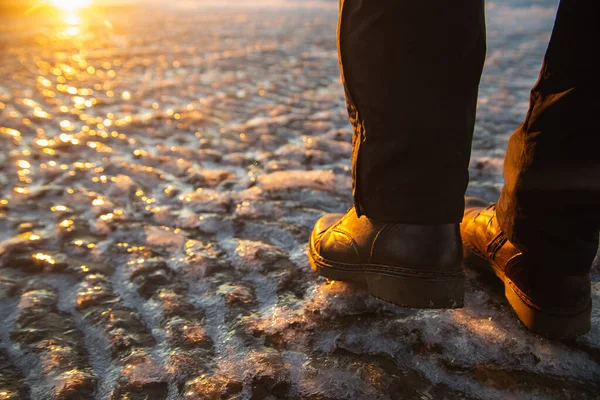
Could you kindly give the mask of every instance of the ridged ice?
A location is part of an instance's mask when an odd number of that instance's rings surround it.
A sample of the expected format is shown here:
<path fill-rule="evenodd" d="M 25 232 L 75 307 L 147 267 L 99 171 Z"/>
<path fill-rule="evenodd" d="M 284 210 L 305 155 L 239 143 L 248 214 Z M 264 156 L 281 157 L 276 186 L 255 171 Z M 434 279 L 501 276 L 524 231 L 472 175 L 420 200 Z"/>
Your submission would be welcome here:
<path fill-rule="evenodd" d="M 465 308 L 445 311 L 400 309 L 367 296 L 361 287 L 321 279 L 307 266 L 306 243 L 315 221 L 326 212 L 344 212 L 351 204 L 351 132 L 340 83 L 335 38 L 337 1 L 305 1 L 261 0 L 228 2 L 229 8 L 202 1 L 143 2 L 136 7 L 92 8 L 75 18 L 53 12 L 47 4 L 26 14 L 22 8 L 3 12 L 0 31 L 0 322 L 0 399 L 153 399 L 497 399 L 526 398 L 595 399 L 600 391 L 600 271 L 597 259 L 592 274 L 594 310 L 591 333 L 571 342 L 552 342 L 528 333 L 512 314 L 496 281 L 468 269 Z M 502 185 L 502 161 L 508 136 L 526 114 L 529 88 L 535 81 L 554 18 L 556 1 L 542 0 L 487 2 L 488 56 L 480 91 L 468 193 L 495 200 Z"/>

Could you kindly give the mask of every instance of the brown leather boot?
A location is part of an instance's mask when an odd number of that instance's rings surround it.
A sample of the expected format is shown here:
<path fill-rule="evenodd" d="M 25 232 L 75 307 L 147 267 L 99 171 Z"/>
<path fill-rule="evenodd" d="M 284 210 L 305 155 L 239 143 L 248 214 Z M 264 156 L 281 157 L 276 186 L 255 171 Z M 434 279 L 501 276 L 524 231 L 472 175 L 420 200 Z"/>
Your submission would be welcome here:
<path fill-rule="evenodd" d="M 466 264 L 471 266 L 491 270 L 504 284 L 506 298 L 522 323 L 532 331 L 551 338 L 572 338 L 587 333 L 591 326 L 591 285 L 589 274 L 581 275 L 569 275 L 569 270 L 553 268 L 546 261 L 541 263 L 529 255 L 524 254 L 510 242 L 501 230 L 498 224 L 495 205 L 476 198 L 467 198 L 464 218 L 460 226 Z M 561 252 L 560 248 L 549 248 L 548 252 Z"/>
<path fill-rule="evenodd" d="M 462 250 L 458 224 L 423 225 L 377 222 L 365 216 L 357 217 L 354 206 L 345 214 L 327 214 L 317 221 L 310 238 L 308 254 L 312 269 L 324 277 L 334 280 L 365 282 L 371 295 L 403 307 L 428 308 L 455 308 L 463 306 L 464 290 L 464 274 L 462 268 Z"/>

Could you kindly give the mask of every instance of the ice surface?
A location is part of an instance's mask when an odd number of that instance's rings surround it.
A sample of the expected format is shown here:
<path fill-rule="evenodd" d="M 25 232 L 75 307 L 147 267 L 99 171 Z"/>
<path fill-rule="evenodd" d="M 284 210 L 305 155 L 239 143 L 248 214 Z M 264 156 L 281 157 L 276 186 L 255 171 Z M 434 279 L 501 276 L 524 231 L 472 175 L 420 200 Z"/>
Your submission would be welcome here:
<path fill-rule="evenodd" d="M 82 15 L 81 25 L 73 26 L 45 8 L 30 14 L 5 15 L 0 30 L 0 201 L 0 383 L 0 398 L 25 399 L 95 398 L 103 399 L 594 399 L 600 391 L 600 264 L 597 259 L 592 273 L 592 332 L 574 341 L 550 341 L 527 332 L 514 317 L 495 278 L 467 269 L 466 307 L 456 310 L 417 310 L 398 308 L 368 296 L 362 287 L 323 279 L 310 270 L 305 249 L 314 222 L 326 212 L 343 212 L 351 206 L 350 129 L 341 87 L 335 45 L 336 1 L 170 2 L 143 1 L 135 8 L 111 8 Z M 503 184 L 502 163 L 508 138 L 526 114 L 529 88 L 535 82 L 556 9 L 556 0 L 487 2 L 488 56 L 480 90 L 468 192 L 495 201 Z"/>

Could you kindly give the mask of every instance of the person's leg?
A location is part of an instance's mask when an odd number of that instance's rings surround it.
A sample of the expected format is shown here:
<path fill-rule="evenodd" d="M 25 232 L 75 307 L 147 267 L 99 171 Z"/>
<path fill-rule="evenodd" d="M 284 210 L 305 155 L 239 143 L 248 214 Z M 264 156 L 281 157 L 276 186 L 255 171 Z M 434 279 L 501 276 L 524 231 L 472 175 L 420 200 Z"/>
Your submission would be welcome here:
<path fill-rule="evenodd" d="M 458 224 L 462 217 L 478 87 L 485 54 L 485 28 L 483 0 L 465 0 L 461 2 L 409 0 L 345 0 L 340 2 L 338 47 L 350 118 L 354 128 L 352 157 L 354 206 L 345 214 L 327 214 L 317 222 L 310 237 L 308 253 L 312 268 L 329 279 L 365 281 L 370 294 L 401 306 L 445 308 L 463 306 L 464 274 L 462 268 L 462 250 Z"/>
<path fill-rule="evenodd" d="M 408 0 L 341 0 L 338 33 L 338 47 L 349 112 L 354 129 L 353 144 L 353 192 L 357 213 L 379 220 L 418 224 L 459 223 L 463 215 L 464 195 L 468 181 L 468 167 L 475 116 L 477 93 L 485 56 L 485 24 L 483 0 L 465 0 L 461 2 Z"/>
<path fill-rule="evenodd" d="M 550 337 L 571 338 L 586 333 L 591 328 L 591 289 L 589 271 L 598 247 L 598 233 L 600 225 L 600 133 L 597 124 L 600 102 L 598 97 L 600 78 L 592 58 L 600 42 L 600 4 L 595 0 L 561 0 L 553 30 L 538 81 L 531 92 L 529 109 L 524 122 L 511 136 L 504 164 L 505 183 L 498 204 L 487 207 L 481 202 L 469 199 L 460 231 L 469 264 L 491 267 L 504 282 L 506 298 L 520 319 L 529 329 Z"/>
<path fill-rule="evenodd" d="M 566 272 L 588 272 L 598 246 L 598 231 L 600 227 L 600 130 L 598 126 L 600 107 L 600 77 L 594 55 L 600 47 L 600 3 L 595 0 L 561 0 L 554 27 L 538 81 L 531 91 L 529 111 L 524 122 L 511 136 L 504 164 L 505 183 L 497 209 L 499 223 L 503 231 L 512 242 L 537 259 L 545 261 L 546 268 L 553 267 Z M 549 244 L 560 247 L 561 252 L 551 251 Z"/>

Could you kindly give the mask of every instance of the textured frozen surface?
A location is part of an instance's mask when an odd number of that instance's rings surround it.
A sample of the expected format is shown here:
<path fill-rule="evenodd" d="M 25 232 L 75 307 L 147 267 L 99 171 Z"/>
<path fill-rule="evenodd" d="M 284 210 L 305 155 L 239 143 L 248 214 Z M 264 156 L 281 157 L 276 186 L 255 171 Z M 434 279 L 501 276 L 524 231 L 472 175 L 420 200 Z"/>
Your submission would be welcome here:
<path fill-rule="evenodd" d="M 309 269 L 305 253 L 307 238 L 314 222 L 325 212 L 344 211 L 350 204 L 350 134 L 338 72 L 335 44 L 336 2 L 269 2 L 269 8 L 246 7 L 222 9 L 192 7 L 194 2 L 178 2 L 179 8 L 114 9 L 83 16 L 81 26 L 68 25 L 45 11 L 3 18 L 0 39 L 0 321 L 0 398 L 18 399 L 443 399 L 597 398 L 600 388 L 600 284 L 596 264 L 593 277 L 594 324 L 591 333 L 573 342 L 552 342 L 528 333 L 513 316 L 496 281 L 469 270 L 465 309 L 446 311 L 423 311 L 397 308 L 367 296 L 361 288 L 322 279 Z M 525 116 L 529 89 L 535 81 L 553 21 L 556 1 L 523 1 L 488 2 L 488 57 L 480 92 L 469 192 L 495 201 L 502 184 L 501 166 L 508 136 Z"/>

